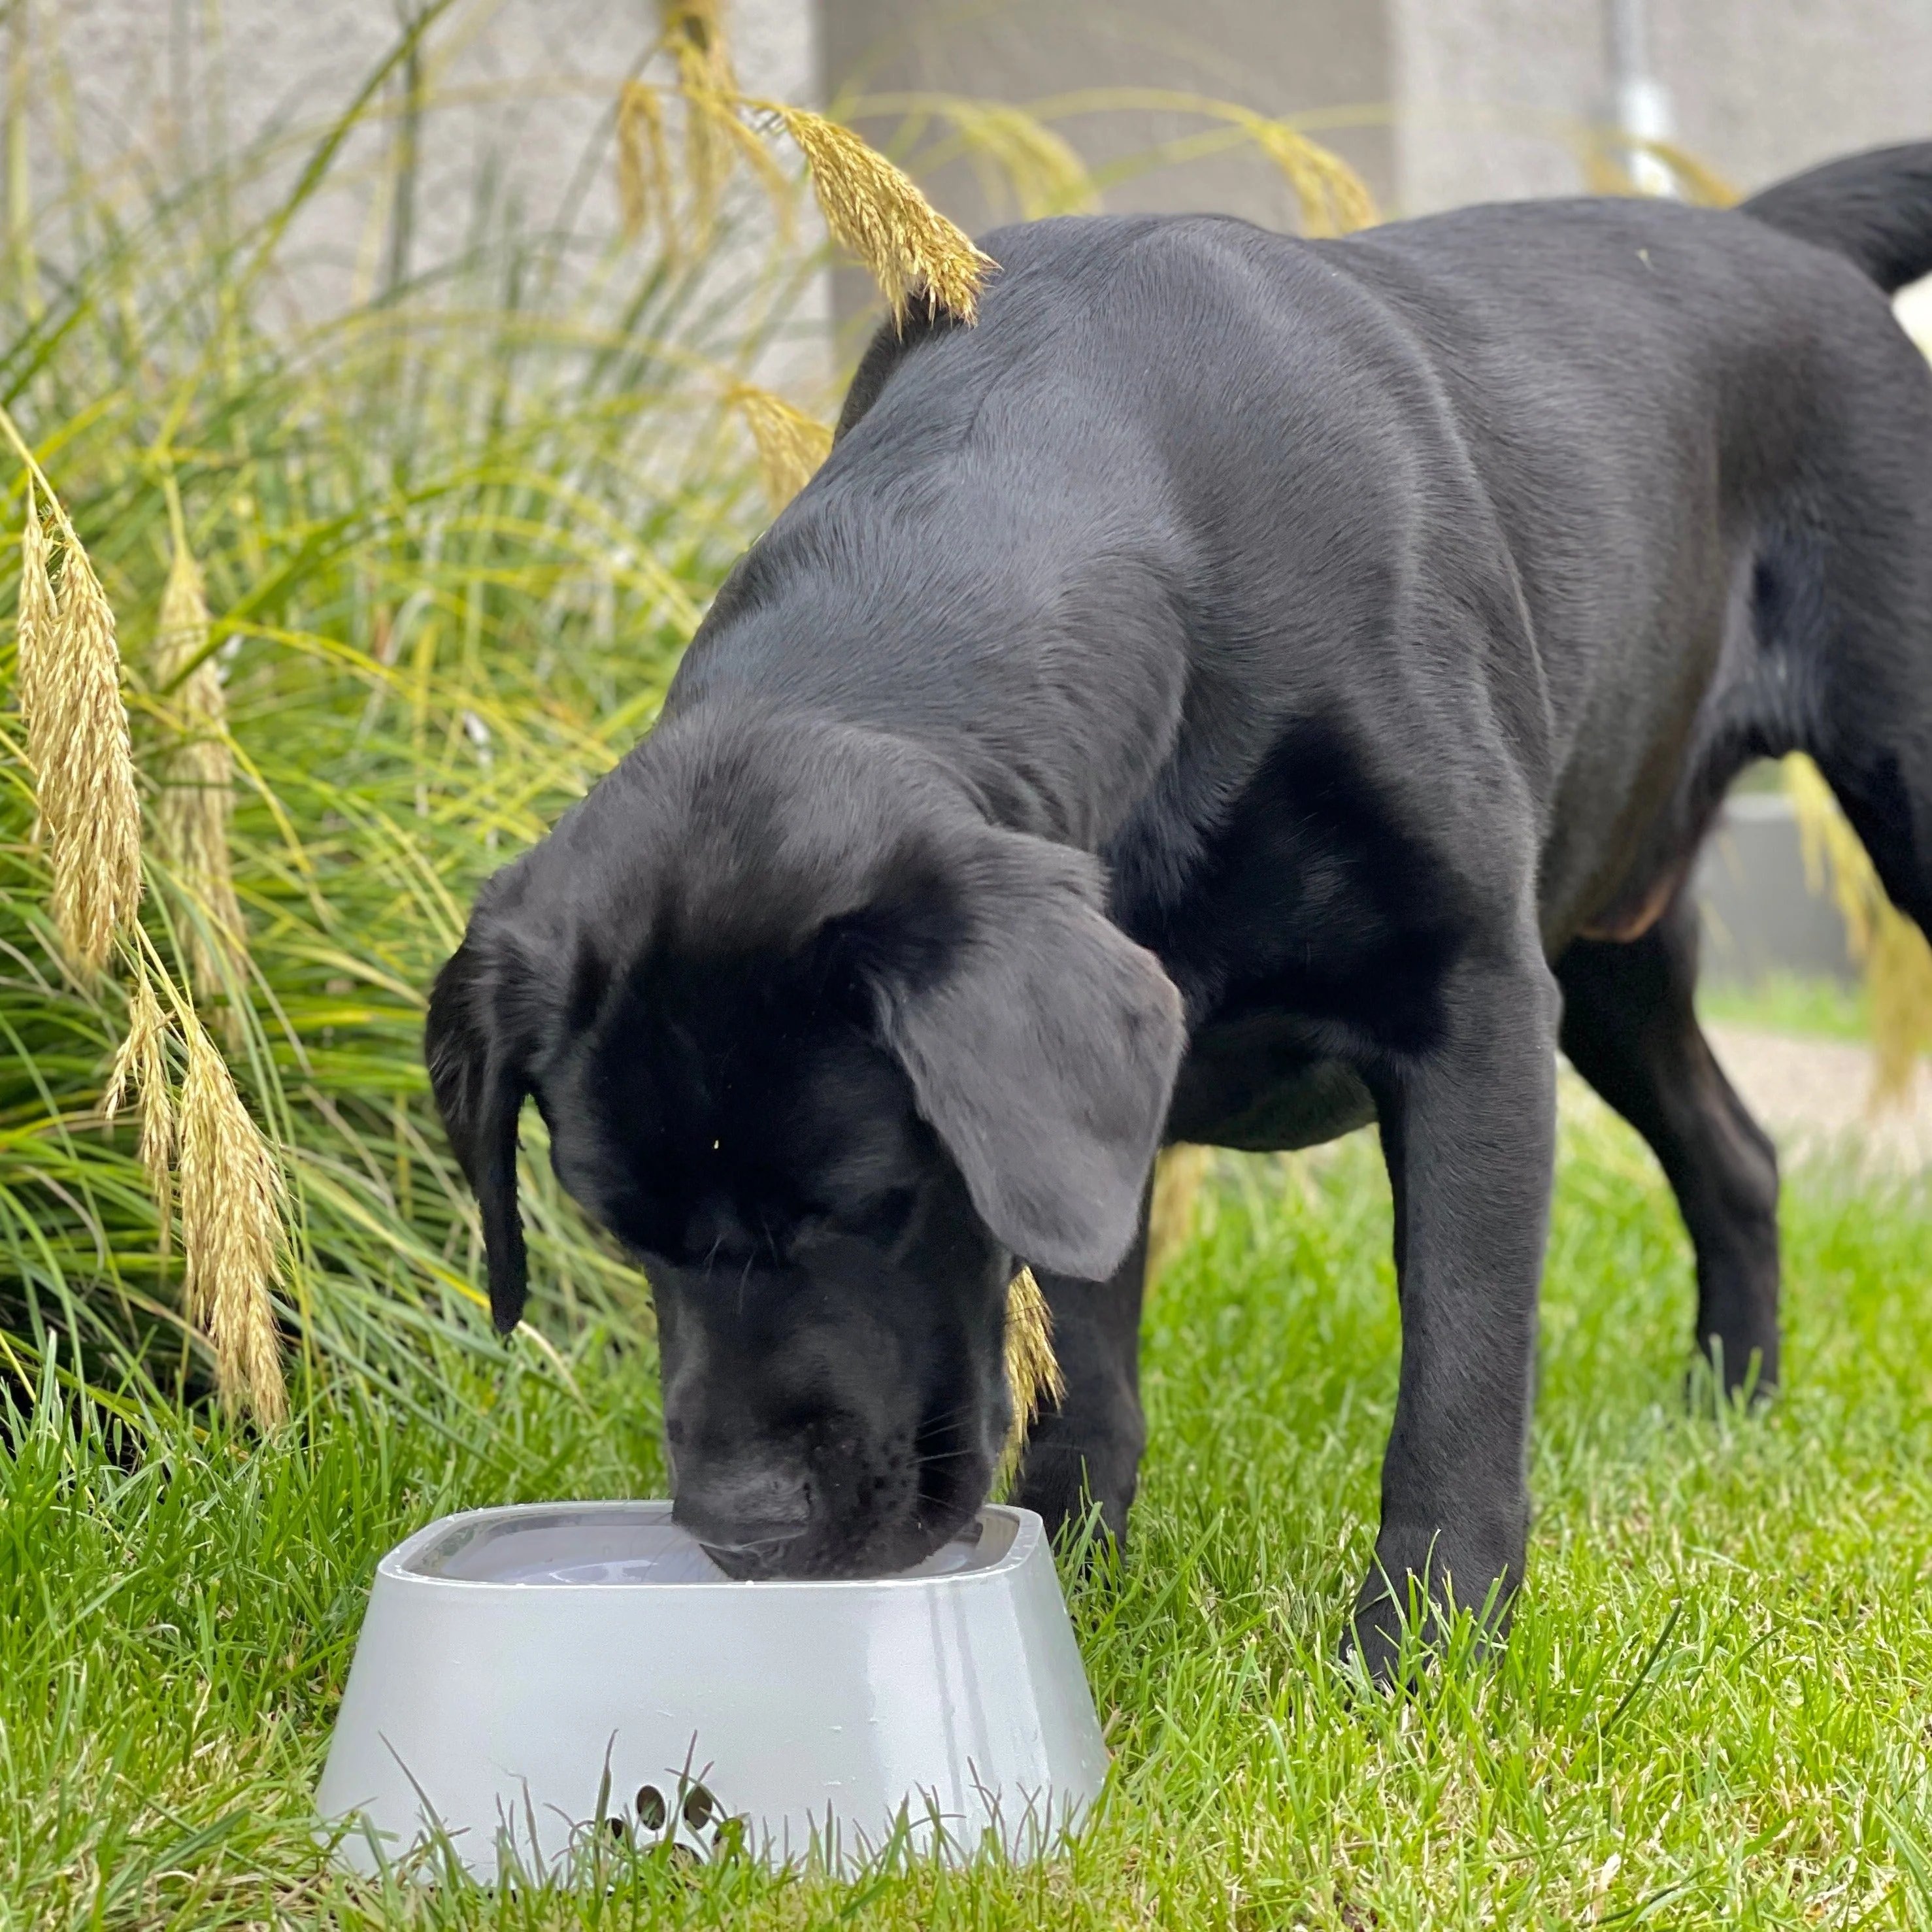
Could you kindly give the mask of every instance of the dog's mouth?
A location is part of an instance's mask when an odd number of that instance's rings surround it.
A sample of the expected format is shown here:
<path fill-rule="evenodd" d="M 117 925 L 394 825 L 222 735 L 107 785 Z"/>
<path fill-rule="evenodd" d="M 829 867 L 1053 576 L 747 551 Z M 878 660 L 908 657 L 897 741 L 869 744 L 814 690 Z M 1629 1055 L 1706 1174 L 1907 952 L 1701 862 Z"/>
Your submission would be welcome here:
<path fill-rule="evenodd" d="M 937 1521 L 914 1519 L 896 1526 L 883 1526 L 858 1538 L 808 1528 L 785 1538 L 730 1544 L 704 1543 L 702 1546 L 718 1568 L 734 1580 L 755 1581 L 854 1580 L 892 1576 L 912 1568 L 952 1539 L 973 1516 L 970 1510 L 953 1520 Z"/>
<path fill-rule="evenodd" d="M 899 1476 L 854 1485 L 836 1500 L 820 1490 L 807 1522 L 795 1531 L 731 1541 L 703 1542 L 706 1554 L 735 1580 L 796 1580 L 857 1579 L 895 1575 L 915 1567 L 960 1534 L 973 1522 L 992 1485 L 992 1461 L 972 1444 L 968 1429 L 956 1416 L 928 1418 L 914 1435 L 909 1465 Z M 896 1495 L 902 1499 L 896 1508 L 887 1500 Z"/>

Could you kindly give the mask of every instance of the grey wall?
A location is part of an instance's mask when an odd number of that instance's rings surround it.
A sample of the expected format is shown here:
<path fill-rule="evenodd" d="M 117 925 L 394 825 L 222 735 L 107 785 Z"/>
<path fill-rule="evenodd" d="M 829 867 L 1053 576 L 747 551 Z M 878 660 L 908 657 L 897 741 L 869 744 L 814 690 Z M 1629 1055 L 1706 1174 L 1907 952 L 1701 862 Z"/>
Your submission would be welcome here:
<path fill-rule="evenodd" d="M 1394 189 L 1391 131 L 1378 109 L 1388 99 L 1389 21 L 1378 0 L 821 0 L 825 91 L 874 95 L 914 89 L 1030 103 L 1064 92 L 1132 86 L 1193 92 L 1277 115 L 1357 103 L 1372 110 L 1360 125 L 1336 130 L 1332 140 L 1384 199 Z M 1292 200 L 1277 170 L 1249 149 L 1175 164 L 1125 182 L 1108 195 L 1110 206 L 1168 212 L 1214 207 L 1280 225 L 1292 220 Z M 1096 168 L 1146 152 L 1162 141 L 1202 129 L 1200 118 L 1138 111 L 1084 114 L 1057 122 Z M 1011 212 L 983 194 L 964 165 L 936 178 L 949 206 L 977 223 Z M 861 117 L 873 130 L 890 130 L 891 117 Z"/>
<path fill-rule="evenodd" d="M 1359 110 L 1330 136 L 1391 211 L 1420 212 L 1478 198 L 1572 190 L 1582 184 L 1577 139 L 1604 105 L 1602 0 L 728 0 L 741 70 L 753 88 L 797 99 L 928 89 L 1027 102 L 1074 89 L 1138 85 L 1198 92 L 1272 113 Z M 392 44 L 408 0 L 0 0 L 0 20 L 34 22 L 38 155 L 77 147 L 106 180 L 170 176 L 205 147 L 214 122 L 238 141 L 277 127 L 311 130 Z M 484 180 L 531 220 L 547 222 L 578 197 L 590 232 L 608 232 L 615 220 L 608 157 L 593 151 L 614 92 L 655 31 L 650 0 L 466 0 L 436 29 L 410 255 L 419 270 L 462 247 Z M 1672 96 L 1682 142 L 1742 188 L 1835 151 L 1932 130 L 1932 0 L 1652 0 L 1655 66 Z M 388 136 L 373 129 L 352 148 L 338 183 L 297 231 L 285 298 L 296 314 L 326 310 L 388 261 Z M 1271 164 L 1247 149 L 1182 162 L 1113 184 L 1108 205 L 1122 208 L 1216 208 L 1292 226 L 1292 196 Z M 1112 112 L 1060 124 L 1101 170 L 1204 123 L 1144 112 Z M 937 176 L 940 203 L 972 226 L 1012 212 L 962 162 Z M 290 176 L 308 143 L 292 140 L 264 160 L 263 194 Z M 823 322 L 823 305 L 808 302 L 795 320 L 801 335 Z M 46 84 L 57 52 L 71 88 Z M 879 114 L 865 124 L 883 134 L 896 122 Z"/>
<path fill-rule="evenodd" d="M 1328 115 L 1330 139 L 1390 212 L 1419 212 L 1482 198 L 1574 191 L 1583 184 L 1580 145 L 1604 105 L 1603 0 L 726 0 L 741 74 L 752 89 L 796 100 L 866 100 L 926 90 L 1029 103 L 1073 91 L 1135 86 L 1194 92 L 1270 113 Z M 318 128 L 391 46 L 414 0 L 0 0 L 0 32 L 32 22 L 36 196 L 58 191 L 62 152 L 83 153 L 98 182 L 136 201 L 145 183 L 178 178 L 213 144 L 268 138 L 254 189 L 261 203 L 292 178 Z M 594 243 L 617 225 L 608 136 L 610 104 L 655 33 L 655 0 L 464 0 L 435 31 L 406 259 L 413 272 L 431 269 L 464 248 L 484 188 L 527 226 L 570 220 Z M 1857 145 L 1932 131 L 1932 0 L 1652 0 L 1653 54 L 1684 144 L 1742 189 Z M 352 141 L 331 186 L 292 233 L 277 298 L 292 322 L 316 320 L 378 282 L 396 258 L 394 122 L 383 122 Z M 1284 228 L 1295 224 L 1293 196 L 1274 165 L 1246 147 L 1130 174 L 1108 184 L 1106 204 L 1118 209 L 1216 208 Z M 816 407 L 829 404 L 828 376 L 874 304 L 862 275 L 847 271 L 836 282 L 844 338 L 829 349 L 832 281 L 817 283 L 788 314 L 788 345 L 760 372 Z M 1082 114 L 1057 124 L 1102 172 L 1208 124 L 1201 119 L 1136 110 Z M 975 229 L 1012 216 L 1012 203 L 964 160 L 932 178 L 940 205 Z M 899 124 L 884 110 L 859 117 L 880 139 Z M 747 260 L 766 242 L 754 217 Z"/>
<path fill-rule="evenodd" d="M 242 190 L 259 209 L 292 181 L 321 130 L 392 47 L 416 0 L 0 0 L 0 51 L 30 22 L 34 200 L 44 206 L 62 194 L 67 154 L 82 154 L 96 188 L 126 208 L 138 206 L 152 186 L 192 177 L 213 151 L 233 152 L 261 142 L 254 178 Z M 428 37 L 415 188 L 405 254 L 410 272 L 431 272 L 466 248 L 484 204 L 512 210 L 524 230 L 570 224 L 584 236 L 586 257 L 619 228 L 609 135 L 613 104 L 658 31 L 652 0 L 460 0 Z M 290 232 L 278 296 L 292 322 L 319 320 L 386 274 L 394 242 L 396 136 L 405 92 L 398 80 L 383 89 L 384 116 L 351 140 L 322 194 Z M 818 87 L 817 14 L 809 0 L 728 0 L 740 79 L 752 92 L 808 100 Z M 823 372 L 828 294 L 822 286 L 793 314 L 793 334 L 818 344 L 803 362 Z"/>
<path fill-rule="evenodd" d="M 1364 106 L 1372 112 L 1332 138 L 1392 212 L 1419 213 L 1478 200 L 1578 191 L 1585 183 L 1580 151 L 1606 106 L 1603 0 L 820 0 L 826 90 L 932 88 L 1030 103 L 1074 88 L 1124 84 L 1192 88 L 1277 114 Z M 1849 148 L 1932 132 L 1932 0 L 1652 0 L 1653 64 L 1672 98 L 1682 143 L 1742 190 Z M 1218 208 L 1277 224 L 1291 220 L 1289 197 L 1265 161 L 1242 154 L 1124 182 L 1107 198 L 1116 208 Z M 1183 124 L 1142 113 L 1066 122 L 1063 128 L 1097 165 L 1147 147 Z M 975 223 L 1000 213 L 963 167 L 940 181 L 949 207 Z"/>
<path fill-rule="evenodd" d="M 1790 800 L 1780 791 L 1750 791 L 1732 796 L 1699 860 L 1694 882 L 1702 920 L 1702 976 L 1707 980 L 1747 985 L 1772 974 L 1793 974 L 1854 981 L 1858 976 L 1842 919 L 1828 894 L 1813 891 L 1804 866 L 1802 845 Z"/>
<path fill-rule="evenodd" d="M 1932 134 L 1932 6 L 1924 0 L 1650 0 L 1653 68 L 1671 95 L 1679 142 L 1742 190 L 1754 188 L 1818 159 L 1861 146 Z M 1602 0 L 1388 0 L 1394 61 L 1389 94 L 1398 107 L 1396 170 L 1403 209 L 1418 213 L 1478 200 L 1576 190 L 1582 182 L 1573 136 L 1604 109 Z"/>

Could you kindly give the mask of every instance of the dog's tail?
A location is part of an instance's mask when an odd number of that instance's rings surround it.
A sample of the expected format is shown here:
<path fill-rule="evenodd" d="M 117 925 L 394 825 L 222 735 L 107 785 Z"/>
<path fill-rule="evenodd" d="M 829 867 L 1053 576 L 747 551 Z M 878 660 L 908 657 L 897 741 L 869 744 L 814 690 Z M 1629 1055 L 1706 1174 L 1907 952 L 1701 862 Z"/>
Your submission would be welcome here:
<path fill-rule="evenodd" d="M 1790 236 L 1846 256 L 1888 294 L 1932 271 L 1932 141 L 1872 150 L 1820 166 L 1766 189 L 1742 204 L 1742 212 Z"/>

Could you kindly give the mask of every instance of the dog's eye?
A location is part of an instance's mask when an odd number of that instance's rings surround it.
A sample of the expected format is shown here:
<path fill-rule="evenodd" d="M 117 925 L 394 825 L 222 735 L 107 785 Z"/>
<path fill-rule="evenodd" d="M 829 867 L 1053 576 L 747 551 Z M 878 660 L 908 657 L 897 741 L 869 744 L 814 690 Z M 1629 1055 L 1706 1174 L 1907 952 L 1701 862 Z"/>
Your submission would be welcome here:
<path fill-rule="evenodd" d="M 880 1238 L 891 1241 L 903 1233 L 913 1214 L 917 1202 L 917 1190 L 911 1186 L 891 1188 L 874 1200 L 868 1216 L 872 1231 Z"/>
<path fill-rule="evenodd" d="M 795 1240 L 809 1242 L 814 1235 L 848 1239 L 855 1238 L 888 1246 L 902 1237 L 913 1216 L 918 1198 L 916 1188 L 906 1185 L 826 1201 L 819 1210 L 802 1219 Z"/>
<path fill-rule="evenodd" d="M 890 1245 L 898 1240 L 907 1231 L 917 1208 L 919 1194 L 915 1186 L 891 1186 L 844 1203 L 833 1217 L 842 1229 L 880 1244 Z"/>

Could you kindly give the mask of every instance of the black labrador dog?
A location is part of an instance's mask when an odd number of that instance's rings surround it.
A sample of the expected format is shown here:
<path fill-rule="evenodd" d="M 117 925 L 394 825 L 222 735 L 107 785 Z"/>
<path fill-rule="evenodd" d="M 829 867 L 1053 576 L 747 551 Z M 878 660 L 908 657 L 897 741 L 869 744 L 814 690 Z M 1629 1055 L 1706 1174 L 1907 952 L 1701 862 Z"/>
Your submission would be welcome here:
<path fill-rule="evenodd" d="M 519 1107 L 536 1098 L 563 1186 L 643 1266 L 656 1296 L 677 1514 L 736 1575 L 850 1575 L 910 1564 L 953 1533 L 986 1496 L 1010 1420 L 1000 1348 L 1008 1278 L 1030 1262 L 1050 1303 L 1067 1390 L 1027 1449 L 1017 1496 L 1058 1525 L 1091 1496 L 1123 1532 L 1144 1439 L 1136 1363 L 1149 1166 L 1163 1140 L 1281 1150 L 1377 1122 L 1394 1186 L 1403 1347 L 1375 1565 L 1354 1619 L 1371 1668 L 1388 1670 L 1410 1578 L 1466 1604 L 1505 1600 L 1525 1558 L 1526 1456 L 1558 1047 L 1656 1150 L 1696 1247 L 1698 1337 L 1732 1386 L 1773 1383 L 1778 1352 L 1775 1161 L 1700 1035 L 1686 872 L 1728 783 L 1746 760 L 1802 748 L 1819 760 L 1899 906 L 1932 926 L 1932 380 L 1885 298 L 1932 266 L 1932 143 L 1843 160 L 1724 212 L 1609 199 L 1486 207 L 1310 243 L 1220 218 L 1055 219 L 997 232 L 982 320 L 883 332 L 857 372 L 830 460 L 734 569 L 681 664 L 658 727 L 539 845 L 493 878 L 430 1000 L 427 1046 L 436 1101 L 481 1205 L 496 1322 L 514 1325 L 526 1292 L 515 1175 Z"/>

